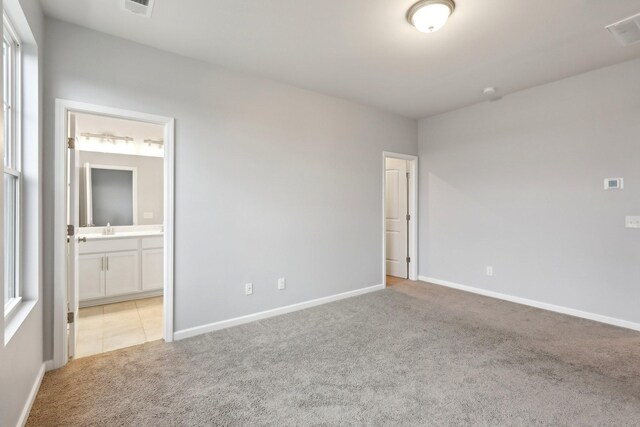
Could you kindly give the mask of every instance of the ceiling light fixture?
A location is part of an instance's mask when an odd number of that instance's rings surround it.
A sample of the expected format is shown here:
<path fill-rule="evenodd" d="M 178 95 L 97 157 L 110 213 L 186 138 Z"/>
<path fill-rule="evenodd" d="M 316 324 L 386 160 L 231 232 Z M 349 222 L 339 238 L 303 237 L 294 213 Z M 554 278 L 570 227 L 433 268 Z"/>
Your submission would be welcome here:
<path fill-rule="evenodd" d="M 414 4 L 409 10 L 407 14 L 408 21 L 418 30 L 422 32 L 429 33 L 435 32 L 444 26 L 455 9 L 455 4 L 453 0 L 421 0 Z"/>

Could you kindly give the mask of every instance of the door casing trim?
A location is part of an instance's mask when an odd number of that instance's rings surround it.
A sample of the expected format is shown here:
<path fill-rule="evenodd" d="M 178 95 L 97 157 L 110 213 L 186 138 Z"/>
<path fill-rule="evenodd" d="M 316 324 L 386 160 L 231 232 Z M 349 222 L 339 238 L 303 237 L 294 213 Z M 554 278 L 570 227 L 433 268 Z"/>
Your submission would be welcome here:
<path fill-rule="evenodd" d="M 409 184 L 409 212 L 411 219 L 409 223 L 408 237 L 409 241 L 409 256 L 412 260 L 409 264 L 409 280 L 418 280 L 418 157 L 414 155 L 409 155 L 384 151 L 382 154 L 382 283 L 386 284 L 386 234 L 385 213 L 386 163 L 386 159 L 391 158 L 403 160 L 407 160 L 409 165 L 408 171 L 410 175 Z"/>
<path fill-rule="evenodd" d="M 113 117 L 152 123 L 164 126 L 164 247 L 164 314 L 163 337 L 166 342 L 173 342 L 174 321 L 173 317 L 174 295 L 174 160 L 175 121 L 173 118 L 116 108 L 56 98 L 55 102 L 54 171 L 55 175 L 54 184 L 54 296 L 53 362 L 49 368 L 54 369 L 62 367 L 68 362 L 68 353 L 66 333 L 67 325 L 67 310 L 66 306 L 67 296 L 66 227 L 66 136 L 67 118 L 69 112 L 96 114 Z"/>

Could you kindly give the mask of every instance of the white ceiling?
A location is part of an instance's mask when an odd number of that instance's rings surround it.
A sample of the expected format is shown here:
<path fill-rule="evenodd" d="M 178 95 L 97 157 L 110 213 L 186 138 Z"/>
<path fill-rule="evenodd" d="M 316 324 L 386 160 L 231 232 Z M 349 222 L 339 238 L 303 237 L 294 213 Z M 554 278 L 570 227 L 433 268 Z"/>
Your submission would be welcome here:
<path fill-rule="evenodd" d="M 640 0 L 456 0 L 457 8 L 449 23 L 438 32 L 429 35 L 418 32 L 406 22 L 405 15 L 413 0 L 156 0 L 152 18 L 148 19 L 120 10 L 120 0 L 41 0 L 47 15 L 154 47 L 278 81 L 367 104 L 410 117 L 420 118 L 483 101 L 482 88 L 495 85 L 501 95 L 630 59 L 640 57 L 640 44 L 624 48 L 616 44 L 603 26 L 640 12 Z"/>

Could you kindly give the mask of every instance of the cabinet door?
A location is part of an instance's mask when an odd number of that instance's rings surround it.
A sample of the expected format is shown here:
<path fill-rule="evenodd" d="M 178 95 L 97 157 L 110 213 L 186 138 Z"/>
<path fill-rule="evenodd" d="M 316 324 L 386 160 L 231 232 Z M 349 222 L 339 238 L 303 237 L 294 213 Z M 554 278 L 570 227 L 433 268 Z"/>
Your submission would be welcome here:
<path fill-rule="evenodd" d="M 82 301 L 89 299 L 104 297 L 105 293 L 104 257 L 104 254 L 84 254 L 78 256 L 79 300 Z"/>
<path fill-rule="evenodd" d="M 106 253 L 106 295 L 110 296 L 135 292 L 140 291 L 139 280 L 139 266 L 138 251 L 126 251 L 122 252 L 110 252 Z"/>
<path fill-rule="evenodd" d="M 163 288 L 163 249 L 144 249 L 142 252 L 142 290 L 155 290 Z"/>

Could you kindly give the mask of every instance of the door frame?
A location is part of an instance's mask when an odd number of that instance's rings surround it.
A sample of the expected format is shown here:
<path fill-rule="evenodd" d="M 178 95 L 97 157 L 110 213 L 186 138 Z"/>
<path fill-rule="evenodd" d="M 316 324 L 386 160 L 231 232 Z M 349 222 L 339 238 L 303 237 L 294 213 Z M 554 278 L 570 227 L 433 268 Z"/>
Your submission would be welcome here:
<path fill-rule="evenodd" d="M 173 118 L 133 111 L 124 109 L 91 104 L 64 99 L 55 99 L 55 135 L 54 139 L 55 161 L 54 200 L 54 294 L 53 369 L 60 368 L 68 362 L 68 353 L 66 333 L 67 323 L 67 302 L 66 219 L 66 137 L 68 113 L 89 113 L 156 124 L 164 126 L 164 259 L 163 338 L 167 343 L 174 340 L 174 217 L 174 130 L 175 126 Z"/>
<path fill-rule="evenodd" d="M 410 217 L 409 228 L 407 236 L 409 240 L 409 256 L 412 260 L 409 264 L 409 280 L 418 280 L 418 178 L 418 157 L 414 155 L 409 155 L 384 151 L 382 154 L 382 283 L 386 286 L 386 223 L 385 219 L 386 201 L 386 159 L 391 158 L 403 160 L 407 160 L 409 165 L 408 171 L 410 175 L 409 184 L 409 211 Z"/>

